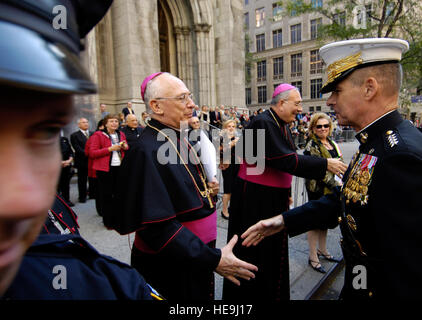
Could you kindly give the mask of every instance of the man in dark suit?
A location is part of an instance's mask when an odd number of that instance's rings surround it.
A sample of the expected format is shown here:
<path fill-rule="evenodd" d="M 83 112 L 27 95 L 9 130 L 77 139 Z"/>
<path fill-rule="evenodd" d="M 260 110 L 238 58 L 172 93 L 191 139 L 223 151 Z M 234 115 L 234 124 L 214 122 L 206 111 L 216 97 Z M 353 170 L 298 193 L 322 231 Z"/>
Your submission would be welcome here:
<path fill-rule="evenodd" d="M 78 182 L 78 186 L 79 202 L 84 203 L 86 202 L 87 191 L 88 169 L 88 158 L 85 154 L 85 146 L 88 139 L 92 133 L 89 130 L 89 121 L 85 118 L 80 118 L 78 121 L 79 130 L 73 133 L 70 137 L 71 142 L 72 146 L 75 151 L 75 167 L 77 168 Z"/>
<path fill-rule="evenodd" d="M 133 114 L 128 114 L 126 118 L 126 124 L 127 124 L 122 130 L 122 131 L 125 135 L 127 140 L 127 142 L 130 148 L 129 149 L 137 143 L 138 143 L 142 132 L 142 128 L 139 125 L 137 117 Z"/>
<path fill-rule="evenodd" d="M 73 207 L 74 205 L 70 200 L 70 182 L 72 175 L 72 163 L 74 159 L 74 154 L 72 149 L 68 138 L 61 136 L 60 139 L 60 148 L 62 156 L 61 167 L 61 171 L 59 180 L 57 188 L 57 191 L 67 203 L 69 206 Z"/>
<path fill-rule="evenodd" d="M 327 65 L 328 81 L 321 89 L 322 93 L 332 92 L 326 103 L 334 109 L 339 124 L 351 126 L 357 131 L 356 137 L 360 144 L 359 148 L 343 178 L 343 185 L 333 193 L 272 218 L 259 222 L 247 230 L 243 235 L 245 245 L 256 245 L 264 238 L 285 228 L 291 237 L 309 230 L 332 228 L 339 224 L 342 234 L 341 245 L 345 261 L 345 278 L 341 298 L 357 300 L 378 299 L 382 300 L 421 299 L 422 280 L 420 247 L 422 242 L 420 228 L 422 217 L 419 199 L 422 193 L 422 134 L 411 124 L 402 118 L 398 110 L 398 100 L 402 77 L 400 62 L 401 56 L 409 47 L 407 42 L 399 39 L 356 39 L 329 44 L 320 49 L 320 55 Z"/>
<path fill-rule="evenodd" d="M 221 129 L 222 125 L 222 115 L 219 107 L 216 107 L 214 111 L 210 112 L 210 124 L 213 126 Z"/>
<path fill-rule="evenodd" d="M 132 108 L 132 103 L 130 100 L 127 104 L 127 107 L 123 108 L 122 111 L 123 114 L 126 119 L 127 115 L 131 114 L 135 115 L 135 113 L 133 109 Z"/>

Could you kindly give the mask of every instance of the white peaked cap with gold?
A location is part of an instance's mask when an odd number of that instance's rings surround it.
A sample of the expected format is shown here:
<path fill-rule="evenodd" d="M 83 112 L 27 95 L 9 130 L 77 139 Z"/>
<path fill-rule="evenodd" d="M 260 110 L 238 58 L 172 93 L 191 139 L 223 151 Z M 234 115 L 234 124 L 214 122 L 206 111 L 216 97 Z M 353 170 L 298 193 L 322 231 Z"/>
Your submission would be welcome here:
<path fill-rule="evenodd" d="M 396 62 L 397 64 L 401 59 L 403 54 L 409 49 L 409 45 L 407 41 L 401 39 L 385 38 L 367 38 L 365 39 L 360 39 L 341 41 L 328 44 L 320 48 L 319 52 L 322 59 L 327 67 L 327 80 L 321 89 L 321 93 L 327 93 L 333 91 L 338 83 L 351 74 L 354 70 L 365 67 L 379 64 Z"/>

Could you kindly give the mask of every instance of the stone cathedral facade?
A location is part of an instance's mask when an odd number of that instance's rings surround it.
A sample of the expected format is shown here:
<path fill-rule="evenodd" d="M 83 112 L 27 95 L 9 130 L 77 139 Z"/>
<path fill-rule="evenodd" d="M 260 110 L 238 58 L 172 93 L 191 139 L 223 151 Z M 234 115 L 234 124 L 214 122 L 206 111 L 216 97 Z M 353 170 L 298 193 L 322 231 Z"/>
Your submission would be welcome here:
<path fill-rule="evenodd" d="M 143 79 L 149 74 L 160 71 L 168 71 L 182 79 L 194 95 L 196 104 L 201 105 L 215 106 L 220 104 L 241 106 L 245 104 L 243 9 L 243 0 L 115 0 L 110 10 L 105 17 L 85 39 L 85 50 L 81 56 L 92 78 L 98 85 L 100 94 L 75 98 L 79 109 L 79 116 L 89 117 L 93 125 L 99 118 L 99 103 L 106 103 L 108 111 L 115 113 L 119 112 L 131 100 L 138 118 L 145 107 L 140 94 L 140 86 Z"/>

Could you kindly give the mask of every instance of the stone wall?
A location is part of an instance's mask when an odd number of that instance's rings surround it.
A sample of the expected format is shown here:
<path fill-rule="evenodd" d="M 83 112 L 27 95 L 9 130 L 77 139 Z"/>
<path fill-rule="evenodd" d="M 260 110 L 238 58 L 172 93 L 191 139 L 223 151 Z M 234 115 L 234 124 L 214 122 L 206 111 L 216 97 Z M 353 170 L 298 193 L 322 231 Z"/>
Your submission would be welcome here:
<path fill-rule="evenodd" d="M 243 0 L 159 0 L 166 9 L 166 16 L 169 20 L 169 33 L 171 38 L 170 51 L 171 71 L 183 80 L 194 94 L 197 104 L 213 106 L 222 104 L 243 106 L 244 102 L 244 57 L 243 22 Z M 140 95 L 140 86 L 143 79 L 153 72 L 161 71 L 158 20 L 158 2 L 138 0 L 115 0 L 108 14 L 89 35 L 86 40 L 89 49 L 84 53 L 87 66 L 94 80 L 98 82 L 99 94 L 90 98 L 95 119 L 99 119 L 99 103 L 105 103 L 109 112 L 116 113 L 126 106 L 128 101 L 132 101 L 135 112 L 138 116 L 146 109 Z"/>

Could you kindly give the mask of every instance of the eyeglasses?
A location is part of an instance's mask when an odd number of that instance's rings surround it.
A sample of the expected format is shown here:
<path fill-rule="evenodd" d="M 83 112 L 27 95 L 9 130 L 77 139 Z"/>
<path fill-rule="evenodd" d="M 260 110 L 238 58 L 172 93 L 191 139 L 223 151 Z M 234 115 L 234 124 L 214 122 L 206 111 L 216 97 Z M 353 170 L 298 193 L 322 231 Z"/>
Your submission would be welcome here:
<path fill-rule="evenodd" d="M 322 125 L 316 125 L 317 130 L 318 129 L 324 128 L 328 128 L 331 126 L 329 124 L 326 124 Z"/>
<path fill-rule="evenodd" d="M 186 104 L 187 103 L 189 99 L 193 101 L 193 94 L 191 93 L 186 93 L 176 97 L 158 97 L 153 99 L 158 100 L 177 100 L 182 103 Z"/>
<path fill-rule="evenodd" d="M 295 103 L 293 104 L 297 107 L 302 106 L 302 101 L 299 101 L 295 102 L 291 100 L 283 100 L 286 102 L 290 102 Z"/>

